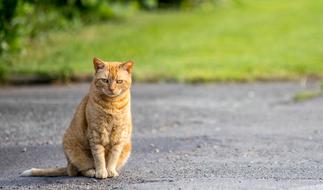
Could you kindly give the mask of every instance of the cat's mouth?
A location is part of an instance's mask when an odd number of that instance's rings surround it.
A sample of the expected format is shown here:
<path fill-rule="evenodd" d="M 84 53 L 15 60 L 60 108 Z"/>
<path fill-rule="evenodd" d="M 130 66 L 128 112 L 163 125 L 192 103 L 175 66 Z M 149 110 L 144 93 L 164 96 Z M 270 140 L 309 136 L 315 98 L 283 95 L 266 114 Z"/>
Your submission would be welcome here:
<path fill-rule="evenodd" d="M 113 92 L 106 89 L 102 89 L 103 92 L 106 96 L 111 97 L 116 97 L 120 95 L 121 94 L 121 90 L 120 88 L 117 92 Z"/>

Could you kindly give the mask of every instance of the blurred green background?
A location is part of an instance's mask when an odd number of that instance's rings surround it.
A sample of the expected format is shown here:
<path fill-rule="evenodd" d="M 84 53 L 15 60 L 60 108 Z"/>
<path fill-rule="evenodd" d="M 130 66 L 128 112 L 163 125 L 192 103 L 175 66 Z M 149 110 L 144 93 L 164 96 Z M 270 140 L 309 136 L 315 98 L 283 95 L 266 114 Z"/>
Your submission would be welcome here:
<path fill-rule="evenodd" d="M 270 80 L 299 80 L 307 77 L 316 78 L 323 78 L 323 0 L 317 0 L 172 0 L 0 0 L 0 79 L 2 83 L 33 81 L 54 82 L 52 81 L 64 82 L 88 79 L 93 73 L 92 58 L 95 56 L 105 60 L 125 61 L 130 59 L 135 62 L 134 77 L 135 81 L 154 82 L 163 81 L 188 82 L 241 81 Z"/>

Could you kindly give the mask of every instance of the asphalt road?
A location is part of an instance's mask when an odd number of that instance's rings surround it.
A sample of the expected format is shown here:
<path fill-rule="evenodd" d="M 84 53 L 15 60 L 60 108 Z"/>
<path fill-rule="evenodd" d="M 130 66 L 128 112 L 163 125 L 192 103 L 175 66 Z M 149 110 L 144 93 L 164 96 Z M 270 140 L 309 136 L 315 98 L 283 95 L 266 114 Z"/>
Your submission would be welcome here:
<path fill-rule="evenodd" d="M 130 159 L 118 178 L 101 180 L 81 177 L 19 177 L 19 173 L 32 167 L 45 167 L 62 166 L 66 164 L 61 145 L 62 136 L 70 121 L 77 104 L 88 89 L 88 84 L 61 86 L 7 87 L 0 90 L 0 189 L 193 189 L 292 189 L 296 190 L 313 189 L 323 189 L 323 99 L 319 98 L 300 103 L 292 103 L 291 98 L 294 93 L 303 89 L 298 83 L 257 83 L 255 84 L 186 85 L 178 84 L 136 84 L 133 88 L 132 108 L 134 124 L 133 142 L 134 149 Z"/>

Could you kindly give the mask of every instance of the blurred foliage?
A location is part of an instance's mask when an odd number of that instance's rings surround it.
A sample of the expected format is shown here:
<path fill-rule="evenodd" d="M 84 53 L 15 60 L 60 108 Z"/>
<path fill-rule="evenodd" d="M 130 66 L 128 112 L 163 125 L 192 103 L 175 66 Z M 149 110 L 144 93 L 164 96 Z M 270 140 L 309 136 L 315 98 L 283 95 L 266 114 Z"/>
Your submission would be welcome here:
<path fill-rule="evenodd" d="M 66 28 L 73 24 L 92 23 L 111 19 L 117 17 L 116 9 L 114 9 L 115 5 L 129 6 L 138 7 L 143 9 L 150 10 L 169 8 L 192 8 L 197 5 L 207 2 L 217 2 L 214 0 L 2 0 L 0 3 L 0 54 L 6 51 L 13 52 L 21 49 L 21 37 L 35 38 L 40 33 L 45 32 L 51 29 L 59 29 Z"/>
<path fill-rule="evenodd" d="M 11 0 L 13 1 L 7 0 L 2 0 L 4 1 L 0 1 L 0 49 L 0 53 L 9 48 L 9 46 L 14 49 L 17 45 L 17 37 L 16 39 L 18 29 L 18 25 L 15 21 L 14 18 L 15 18 L 18 11 L 16 11 L 16 10 L 18 6 L 18 1 L 16 0 Z"/>
<path fill-rule="evenodd" d="M 116 12 L 113 8 L 113 5 L 117 3 L 109 0 L 1 0 L 0 3 L 0 82 L 6 79 L 6 69 L 10 66 L 12 54 L 22 52 L 25 42 L 34 39 L 42 34 L 46 34 L 49 30 L 62 29 L 68 28 L 79 25 L 88 23 L 92 23 L 110 19 L 116 17 Z"/>
<path fill-rule="evenodd" d="M 0 3 L 0 53 L 20 51 L 22 43 L 21 37 L 35 38 L 39 33 L 45 32 L 51 29 L 59 29 L 66 28 L 73 24 L 80 23 L 90 23 L 109 19 L 114 17 L 115 13 L 109 3 L 113 1 L 103 0 L 2 0 Z"/>
<path fill-rule="evenodd" d="M 222 0 L 139 0 L 137 1 L 141 9 L 147 10 L 166 9 L 191 9 L 207 4 L 214 4 L 219 2 Z M 234 0 L 236 1 L 238 0 Z"/>
<path fill-rule="evenodd" d="M 95 24 L 66 31 L 52 31 L 47 34 L 44 41 L 42 35 L 26 44 L 21 54 L 11 56 L 12 64 L 5 72 L 9 77 L 7 81 L 13 81 L 12 79 L 32 76 L 47 77 L 52 81 L 59 80 L 85 78 L 92 76 L 91 57 L 95 56 L 111 60 L 124 60 L 131 59 L 135 61 L 134 80 L 145 82 L 169 81 L 186 82 L 246 81 L 265 80 L 302 80 L 306 78 L 323 78 L 323 66 L 322 62 L 323 48 L 323 34 L 322 19 L 316 19 L 323 17 L 323 1 L 312 0 L 292 2 L 288 0 L 277 0 L 265 1 L 243 0 L 238 4 L 233 0 L 223 0 L 214 6 L 203 5 L 195 10 L 183 11 L 143 11 L 139 12 L 123 11 L 123 14 L 128 14 L 125 19 Z"/>
<path fill-rule="evenodd" d="M 293 101 L 296 102 L 301 102 L 314 99 L 315 98 L 321 97 L 323 96 L 323 92 L 321 91 L 303 91 L 296 93 L 293 98 Z"/>
<path fill-rule="evenodd" d="M 152 11 L 158 9 L 166 9 L 173 8 L 178 9 L 183 8 L 187 9 L 203 3 L 216 1 L 218 0 L 1 0 L 0 3 L 0 80 L 4 80 L 6 71 L 6 67 L 12 63 L 10 58 L 13 53 L 23 52 L 24 46 L 29 40 L 32 40 L 39 36 L 46 36 L 47 32 L 51 30 L 65 29 L 85 24 L 94 23 L 111 19 L 116 18 L 120 15 L 126 14 L 130 7 L 134 10 L 139 8 L 140 9 Z"/>
<path fill-rule="evenodd" d="M 318 97 L 323 97 L 323 80 L 322 80 L 320 81 L 319 82 L 319 88 L 315 90 L 307 90 L 298 92 L 294 94 L 293 99 L 294 102 L 302 102 L 307 100 L 311 100 Z"/>

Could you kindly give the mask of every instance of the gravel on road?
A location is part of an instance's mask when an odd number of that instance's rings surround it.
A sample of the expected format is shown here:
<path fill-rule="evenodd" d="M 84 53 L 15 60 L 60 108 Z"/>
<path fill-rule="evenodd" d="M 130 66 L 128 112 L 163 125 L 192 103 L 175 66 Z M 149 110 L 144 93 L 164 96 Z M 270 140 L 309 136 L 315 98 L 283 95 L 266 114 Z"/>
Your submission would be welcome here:
<path fill-rule="evenodd" d="M 0 189 L 231 189 L 323 189 L 323 97 L 297 103 L 292 102 L 293 94 L 305 88 L 297 83 L 287 82 L 274 82 L 270 83 L 186 85 L 182 84 L 135 84 L 133 88 L 132 108 L 134 125 L 133 141 L 134 147 L 131 157 L 118 178 L 99 180 L 93 178 L 77 177 L 20 177 L 19 173 L 32 167 L 47 167 L 64 166 L 66 163 L 61 144 L 62 135 L 69 124 L 77 104 L 88 91 L 89 84 L 77 84 L 61 86 L 5 87 L 0 89 Z M 313 84 L 306 88 L 316 88 Z"/>

